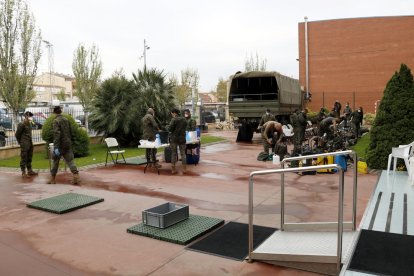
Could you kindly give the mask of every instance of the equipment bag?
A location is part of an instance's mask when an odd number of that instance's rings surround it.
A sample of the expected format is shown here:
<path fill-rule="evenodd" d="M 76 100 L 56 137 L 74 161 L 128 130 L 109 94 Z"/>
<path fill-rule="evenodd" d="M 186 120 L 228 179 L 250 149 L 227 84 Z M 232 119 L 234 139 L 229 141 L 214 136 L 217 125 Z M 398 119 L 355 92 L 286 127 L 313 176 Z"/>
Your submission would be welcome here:
<path fill-rule="evenodd" d="M 334 164 L 334 157 L 332 156 L 327 156 L 323 157 L 318 157 L 317 160 L 317 165 L 321 165 Z M 333 173 L 334 171 L 334 169 L 320 169 L 316 171 L 319 173 Z"/>
<path fill-rule="evenodd" d="M 305 166 L 310 166 L 314 165 L 313 162 L 314 164 L 314 159 L 310 158 L 306 159 L 304 159 L 304 163 L 303 161 L 302 166 L 307 167 Z M 301 173 L 304 175 L 315 175 L 316 173 L 316 171 L 305 171 Z M 314 154 L 314 153 L 310 151 L 311 152 L 305 152 L 304 151 L 303 156 L 310 155 Z M 316 158 L 315 161 L 316 163 Z"/>
<path fill-rule="evenodd" d="M 267 161 L 269 158 L 269 154 L 265 152 L 260 152 L 257 158 L 258 161 Z"/>

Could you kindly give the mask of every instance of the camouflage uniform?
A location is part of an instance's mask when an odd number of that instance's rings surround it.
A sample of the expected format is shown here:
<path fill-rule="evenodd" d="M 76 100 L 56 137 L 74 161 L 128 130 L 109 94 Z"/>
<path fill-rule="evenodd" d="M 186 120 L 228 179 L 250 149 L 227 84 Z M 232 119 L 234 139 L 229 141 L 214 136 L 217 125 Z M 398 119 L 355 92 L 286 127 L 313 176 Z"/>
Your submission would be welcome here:
<path fill-rule="evenodd" d="M 69 120 L 61 115 L 62 114 L 57 114 L 55 119 L 53 121 L 53 143 L 54 149 L 59 149 L 61 155 L 57 156 L 53 154 L 52 158 L 53 162 L 51 170 L 51 174 L 53 178 L 56 176 L 58 169 L 61 156 L 69 167 L 72 173 L 77 176 L 78 172 L 77 168 L 74 162 L 74 155 L 72 147 L 72 141 L 74 138 L 74 134 L 71 127 Z"/>
<path fill-rule="evenodd" d="M 294 154 L 301 154 L 302 150 L 302 143 L 305 137 L 305 133 L 307 122 L 307 118 L 305 113 L 299 111 L 295 113 L 297 114 L 292 114 L 292 119 L 294 135 L 294 151 L 293 149 Z"/>
<path fill-rule="evenodd" d="M 351 127 L 353 131 L 356 140 L 357 138 L 358 140 L 360 129 L 360 127 L 362 123 L 363 117 L 362 112 L 355 111 L 352 113 L 351 120 Z"/>
<path fill-rule="evenodd" d="M 261 120 L 260 120 L 258 128 L 261 128 L 266 122 L 271 121 L 276 121 L 275 116 L 273 114 L 269 113 L 265 113 L 261 118 Z"/>
<path fill-rule="evenodd" d="M 185 118 L 187 124 L 186 129 L 188 131 L 195 131 L 196 129 L 196 121 L 189 116 L 188 118 Z"/>
<path fill-rule="evenodd" d="M 319 129 L 319 135 L 321 138 L 324 134 L 325 133 L 327 134 L 327 138 L 329 139 L 333 139 L 334 134 L 330 127 L 333 125 L 333 121 L 337 118 L 332 117 L 328 117 L 324 119 L 320 122 Z"/>
<path fill-rule="evenodd" d="M 21 154 L 20 167 L 23 174 L 25 174 L 26 170 L 26 167 L 29 172 L 33 171 L 32 170 L 33 145 L 32 138 L 32 129 L 31 122 L 27 119 L 26 118 L 23 122 L 19 123 L 15 134 L 16 139 L 19 144 L 21 148 Z"/>
<path fill-rule="evenodd" d="M 154 117 L 154 113 L 152 109 L 148 109 L 147 113 L 142 119 L 143 133 L 142 138 L 145 140 L 151 141 L 155 141 L 156 135 L 158 131 L 158 125 L 155 120 Z M 155 163 L 156 161 L 156 157 L 157 149 L 153 148 L 155 149 L 146 149 L 146 159 L 150 161 Z"/>
<path fill-rule="evenodd" d="M 171 161 L 173 165 L 174 168 L 175 164 L 178 160 L 177 151 L 177 147 L 179 147 L 181 157 L 184 170 L 185 170 L 186 162 L 186 157 L 185 152 L 186 142 L 185 133 L 187 125 L 185 118 L 177 116 L 173 117 L 168 127 L 168 131 L 170 132 L 170 144 L 172 151 L 171 157 Z"/>

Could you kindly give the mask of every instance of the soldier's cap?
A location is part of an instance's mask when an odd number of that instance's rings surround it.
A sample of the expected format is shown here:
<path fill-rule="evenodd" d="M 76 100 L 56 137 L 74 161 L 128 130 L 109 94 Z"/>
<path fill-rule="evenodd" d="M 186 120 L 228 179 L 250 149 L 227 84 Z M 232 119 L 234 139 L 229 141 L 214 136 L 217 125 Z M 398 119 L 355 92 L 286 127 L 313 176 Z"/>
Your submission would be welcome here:
<path fill-rule="evenodd" d="M 171 111 L 171 113 L 176 113 L 174 114 L 180 115 L 180 111 L 176 108 L 173 108 Z"/>
<path fill-rule="evenodd" d="M 29 117 L 33 117 L 33 113 L 29 111 L 26 111 L 24 114 L 24 116 Z"/>

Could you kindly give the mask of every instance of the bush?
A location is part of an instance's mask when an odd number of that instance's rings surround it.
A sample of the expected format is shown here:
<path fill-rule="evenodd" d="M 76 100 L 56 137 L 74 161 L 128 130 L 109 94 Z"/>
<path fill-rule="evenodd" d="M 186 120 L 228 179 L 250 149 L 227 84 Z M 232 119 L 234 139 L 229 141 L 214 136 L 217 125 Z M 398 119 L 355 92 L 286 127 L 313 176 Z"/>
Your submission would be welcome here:
<path fill-rule="evenodd" d="M 89 155 L 89 143 L 90 145 L 89 137 L 86 130 L 80 128 L 71 115 L 67 114 L 61 114 L 69 120 L 72 130 L 75 135 L 73 143 L 73 150 L 75 157 L 83 157 Z M 56 115 L 52 113 L 46 120 L 42 128 L 42 139 L 48 143 L 46 144 L 53 143 L 53 134 L 52 125 L 53 121 L 56 117 Z"/>
<path fill-rule="evenodd" d="M 388 161 L 388 156 L 391 152 L 391 148 L 399 145 L 411 143 L 414 139 L 414 128 L 411 127 L 414 125 L 414 92 L 413 77 L 409 68 L 404 64 L 402 64 L 399 72 L 395 73 L 386 86 L 382 100 L 371 131 L 371 139 L 367 156 L 367 162 L 369 167 L 375 169 L 385 169 Z"/>
<path fill-rule="evenodd" d="M 375 114 L 371 113 L 366 113 L 364 116 L 364 120 L 366 125 L 373 125 L 375 118 Z"/>

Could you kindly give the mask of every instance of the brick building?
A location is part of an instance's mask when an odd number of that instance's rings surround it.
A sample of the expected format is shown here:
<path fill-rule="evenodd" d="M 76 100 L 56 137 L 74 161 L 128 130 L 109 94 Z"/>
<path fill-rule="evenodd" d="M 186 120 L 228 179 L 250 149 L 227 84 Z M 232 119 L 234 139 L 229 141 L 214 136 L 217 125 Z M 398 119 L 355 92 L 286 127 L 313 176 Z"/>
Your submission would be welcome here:
<path fill-rule="evenodd" d="M 374 113 L 375 109 L 375 103 L 381 100 L 385 86 L 395 71 L 399 70 L 401 63 L 405 63 L 414 71 L 414 16 L 397 16 L 393 17 L 382 17 L 341 19 L 307 22 L 308 52 L 308 76 L 309 90 L 312 95 L 312 99 L 308 106 L 313 112 L 324 106 L 331 109 L 335 100 L 339 100 L 344 108 L 346 102 L 349 102 L 351 107 L 364 106 L 364 112 Z M 299 79 L 302 86 L 306 88 L 305 21 L 298 24 L 299 42 Z"/>

